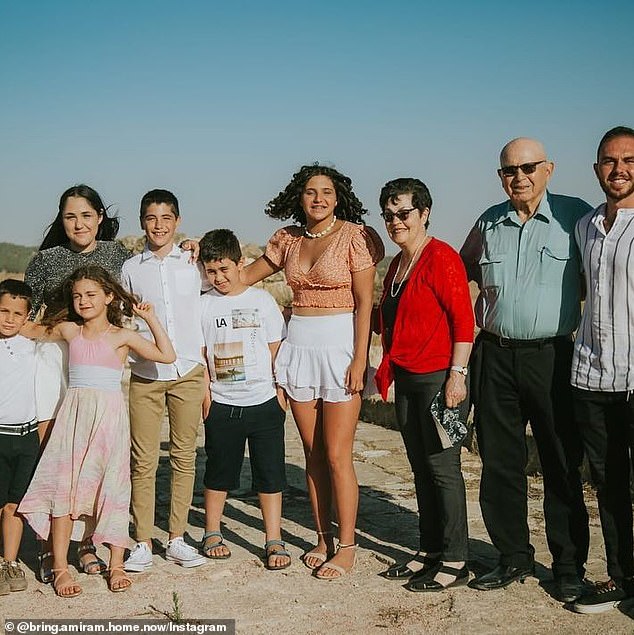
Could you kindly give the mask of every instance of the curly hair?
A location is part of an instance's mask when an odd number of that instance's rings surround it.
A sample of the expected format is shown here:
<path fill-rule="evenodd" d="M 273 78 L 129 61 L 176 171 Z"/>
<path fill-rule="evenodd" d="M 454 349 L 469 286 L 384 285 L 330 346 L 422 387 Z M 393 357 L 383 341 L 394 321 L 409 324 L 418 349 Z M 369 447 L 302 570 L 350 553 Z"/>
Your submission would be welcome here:
<path fill-rule="evenodd" d="M 69 240 L 63 226 L 63 213 L 67 200 L 72 197 L 84 198 L 90 206 L 102 219 L 97 231 L 96 240 L 111 241 L 115 239 L 119 228 L 119 219 L 115 216 L 108 216 L 109 207 L 105 206 L 99 194 L 91 186 L 80 184 L 68 188 L 60 197 L 57 216 L 47 229 L 43 241 L 38 250 L 39 251 L 62 245 L 68 244 Z"/>
<path fill-rule="evenodd" d="M 297 223 L 303 226 L 306 222 L 306 217 L 301 205 L 302 195 L 307 182 L 314 176 L 326 176 L 333 182 L 337 199 L 337 205 L 335 209 L 335 215 L 341 219 L 356 223 L 362 223 L 362 216 L 368 212 L 352 190 L 352 180 L 333 168 L 314 163 L 316 164 L 302 166 L 299 171 L 295 173 L 287 187 L 266 205 L 265 212 L 268 216 L 281 220 L 291 218 Z"/>
<path fill-rule="evenodd" d="M 112 293 L 113 299 L 107 307 L 107 318 L 110 324 L 120 327 L 124 326 L 124 320 L 133 316 L 133 305 L 140 302 L 134 295 L 126 291 L 108 271 L 99 265 L 87 265 L 77 269 L 65 279 L 58 291 L 46 309 L 41 323 L 48 327 L 52 327 L 64 321 L 71 321 L 77 324 L 83 324 L 83 319 L 75 312 L 73 300 L 73 290 L 75 283 L 81 280 L 90 280 L 96 282 L 107 295 Z"/>

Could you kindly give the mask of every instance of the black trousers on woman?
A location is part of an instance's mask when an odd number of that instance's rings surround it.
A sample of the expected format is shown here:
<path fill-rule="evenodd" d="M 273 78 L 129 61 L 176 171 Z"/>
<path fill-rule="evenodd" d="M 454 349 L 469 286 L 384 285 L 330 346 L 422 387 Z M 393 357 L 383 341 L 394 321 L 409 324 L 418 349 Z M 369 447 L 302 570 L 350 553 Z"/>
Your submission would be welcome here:
<path fill-rule="evenodd" d="M 415 374 L 395 368 L 395 403 L 397 420 L 414 476 L 419 515 L 420 541 L 420 550 L 429 553 L 440 553 L 442 561 L 449 562 L 467 561 L 468 553 L 468 537 L 465 486 L 461 470 L 460 457 L 461 445 L 443 450 L 430 410 L 430 405 L 446 379 L 446 371 L 423 374 Z"/>

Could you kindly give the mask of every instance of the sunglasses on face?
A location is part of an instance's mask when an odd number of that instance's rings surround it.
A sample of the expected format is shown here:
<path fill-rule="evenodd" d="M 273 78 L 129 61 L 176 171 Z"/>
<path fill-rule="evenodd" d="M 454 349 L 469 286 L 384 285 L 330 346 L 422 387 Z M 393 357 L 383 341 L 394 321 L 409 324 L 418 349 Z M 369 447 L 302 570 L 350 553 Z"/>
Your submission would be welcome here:
<path fill-rule="evenodd" d="M 411 208 L 407 209 L 403 209 L 396 212 L 387 211 L 383 211 L 380 215 L 384 219 L 385 223 L 389 223 L 393 222 L 394 218 L 398 218 L 401 222 L 405 222 L 408 218 L 411 212 L 415 211 L 418 208 Z"/>
<path fill-rule="evenodd" d="M 515 177 L 519 170 L 526 175 L 534 173 L 539 165 L 546 162 L 546 160 L 541 160 L 541 161 L 525 163 L 520 165 L 514 165 L 504 166 L 498 169 L 498 173 L 506 177 Z"/>

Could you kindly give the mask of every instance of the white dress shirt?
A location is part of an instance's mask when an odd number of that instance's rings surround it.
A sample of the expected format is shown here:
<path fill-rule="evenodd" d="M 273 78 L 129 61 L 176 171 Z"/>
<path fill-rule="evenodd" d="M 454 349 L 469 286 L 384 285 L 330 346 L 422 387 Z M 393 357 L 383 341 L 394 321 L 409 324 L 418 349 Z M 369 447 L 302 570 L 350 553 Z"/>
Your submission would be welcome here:
<path fill-rule="evenodd" d="M 143 252 L 127 260 L 122 267 L 121 280 L 124 287 L 145 302 L 151 303 L 159 320 L 165 329 L 176 351 L 177 359 L 172 365 L 148 361 L 133 354 L 130 355 L 131 372 L 141 378 L 164 381 L 175 380 L 187 374 L 198 364 L 203 364 L 201 351 L 203 344 L 201 321 L 200 294 L 203 281 L 202 272 L 198 266 L 189 262 L 190 252 L 181 250 L 175 244 L 170 253 L 161 259 L 146 247 Z M 139 333 L 148 339 L 153 339 L 145 320 L 137 319 Z"/>

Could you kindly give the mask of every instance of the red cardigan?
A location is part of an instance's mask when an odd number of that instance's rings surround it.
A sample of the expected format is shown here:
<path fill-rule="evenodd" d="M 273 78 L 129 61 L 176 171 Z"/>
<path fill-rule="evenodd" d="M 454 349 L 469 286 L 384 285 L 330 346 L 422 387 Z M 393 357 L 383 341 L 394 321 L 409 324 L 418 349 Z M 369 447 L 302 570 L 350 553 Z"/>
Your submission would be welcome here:
<path fill-rule="evenodd" d="M 450 365 L 454 342 L 474 342 L 474 318 L 465 268 L 459 255 L 451 246 L 433 237 L 425 248 L 411 273 L 398 304 L 392 335 L 391 349 L 387 350 L 383 334 L 382 305 L 387 295 L 401 259 L 401 253 L 393 259 L 384 280 L 382 296 L 378 314 L 383 346 L 383 358 L 375 377 L 376 384 L 384 400 L 386 401 L 388 389 L 393 380 L 392 363 L 413 373 L 427 373 L 447 369 Z"/>

